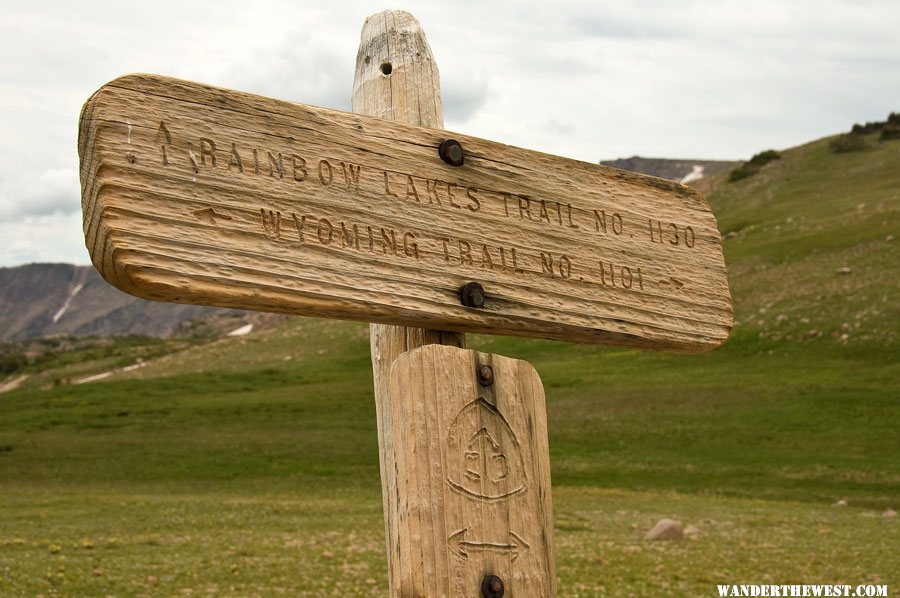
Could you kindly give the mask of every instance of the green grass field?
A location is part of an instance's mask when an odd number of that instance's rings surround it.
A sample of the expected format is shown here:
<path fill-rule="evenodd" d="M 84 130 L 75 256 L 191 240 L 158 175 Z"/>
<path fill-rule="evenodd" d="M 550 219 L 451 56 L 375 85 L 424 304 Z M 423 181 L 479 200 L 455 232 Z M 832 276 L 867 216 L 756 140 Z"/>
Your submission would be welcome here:
<path fill-rule="evenodd" d="M 678 356 L 495 337 L 469 337 L 474 348 L 529 360 L 538 369 L 547 392 L 560 596 L 715 595 L 715 583 L 880 583 L 900 592 L 900 521 L 883 513 L 900 507 L 900 248 L 900 142 L 876 143 L 868 151 L 833 155 L 824 140 L 791 150 L 747 180 L 720 184 L 710 198 L 724 235 L 737 324 L 725 346 L 704 356 Z M 0 596 L 336 595 L 384 596 L 387 588 L 367 328 L 360 324 L 296 319 L 255 334 L 196 346 L 174 345 L 146 366 L 96 383 L 43 388 L 60 374 L 47 370 L 19 389 L 0 396 Z M 137 356 L 133 341 L 114 351 L 59 365 L 86 375 Z M 698 533 L 683 541 L 649 542 L 642 537 L 663 516 L 696 526 Z M 153 356 L 166 347 L 153 343 Z"/>

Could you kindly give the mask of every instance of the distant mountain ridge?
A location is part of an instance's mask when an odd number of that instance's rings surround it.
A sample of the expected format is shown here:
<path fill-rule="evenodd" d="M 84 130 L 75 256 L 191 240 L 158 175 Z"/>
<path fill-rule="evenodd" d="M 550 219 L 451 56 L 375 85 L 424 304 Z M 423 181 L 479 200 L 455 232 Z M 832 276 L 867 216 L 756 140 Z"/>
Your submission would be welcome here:
<path fill-rule="evenodd" d="M 672 180 L 686 184 L 705 178 L 711 178 L 730 170 L 741 163 L 736 161 L 647 158 L 638 156 L 628 158 L 600 161 L 601 165 L 632 171 Z"/>
<path fill-rule="evenodd" d="M 111 336 L 132 334 L 159 337 L 168 337 L 188 320 L 206 319 L 221 313 L 239 314 L 244 312 L 208 307 L 162 303 L 144 300 L 122 293 L 104 281 L 93 267 L 54 263 L 41 263 L 0 269 L 0 340 L 21 340 L 52 336 Z"/>

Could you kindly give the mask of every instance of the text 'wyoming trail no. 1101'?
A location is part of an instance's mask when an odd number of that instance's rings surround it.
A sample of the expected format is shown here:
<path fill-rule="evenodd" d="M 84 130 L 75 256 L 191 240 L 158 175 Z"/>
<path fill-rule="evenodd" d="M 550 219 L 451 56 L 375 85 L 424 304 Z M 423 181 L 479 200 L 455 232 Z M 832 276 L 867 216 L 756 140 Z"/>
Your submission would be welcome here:
<path fill-rule="evenodd" d="M 85 235 L 94 264 L 111 284 L 144 298 L 445 329 L 693 352 L 714 348 L 726 338 L 733 319 L 719 232 L 707 203 L 694 190 L 671 182 L 437 130 L 266 98 L 158 76 L 133 74 L 110 82 L 89 99 L 82 114 L 79 138 Z M 480 283 L 485 298 L 477 307 L 460 304 L 459 289 L 468 282 Z M 458 144 L 440 157 L 438 147 L 451 136 Z"/>

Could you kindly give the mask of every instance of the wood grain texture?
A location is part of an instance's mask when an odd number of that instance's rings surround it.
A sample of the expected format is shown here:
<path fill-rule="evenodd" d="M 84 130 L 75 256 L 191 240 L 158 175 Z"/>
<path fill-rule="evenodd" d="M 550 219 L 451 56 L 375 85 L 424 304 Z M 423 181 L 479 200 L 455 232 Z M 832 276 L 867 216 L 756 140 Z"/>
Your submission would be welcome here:
<path fill-rule="evenodd" d="M 408 11 L 382 11 L 367 18 L 362 30 L 356 63 L 351 105 L 354 113 L 435 129 L 443 129 L 443 116 L 439 70 L 423 30 L 417 20 Z"/>
<path fill-rule="evenodd" d="M 85 237 L 93 262 L 105 279 L 126 292 L 151 299 L 433 328 L 692 352 L 708 350 L 725 340 L 733 320 L 720 239 L 709 205 L 694 191 L 670 182 L 455 134 L 467 152 L 465 165 L 455 169 L 438 159 L 436 148 L 448 133 L 382 119 L 295 104 L 152 75 L 131 75 L 105 85 L 84 105 L 79 136 Z M 457 289 L 469 280 L 482 283 L 488 298 L 482 310 L 460 306 Z M 359 80 L 360 95 L 380 93 L 374 84 Z M 400 112 L 419 113 L 424 105 L 406 102 Z M 398 64 L 389 77 L 402 78 L 404 71 Z"/>
<path fill-rule="evenodd" d="M 437 129 L 443 128 L 439 72 L 423 30 L 411 14 L 404 11 L 383 11 L 367 18 L 362 29 L 357 57 L 352 97 L 352 110 L 356 113 Z M 401 595 L 393 571 L 399 564 L 394 556 L 398 553 L 397 507 L 404 499 L 398 495 L 390 387 L 390 369 L 396 358 L 407 351 L 428 344 L 443 344 L 464 348 L 465 336 L 460 333 L 375 323 L 370 325 L 370 340 L 379 447 L 379 460 L 381 476 L 387 557 L 392 597 Z M 384 65 L 390 65 L 390 77 L 383 72 Z"/>
<path fill-rule="evenodd" d="M 493 574 L 503 578 L 507 596 L 555 596 L 555 574 L 549 457 L 544 392 L 538 375 L 527 362 L 448 346 L 430 345 L 405 353 L 394 362 L 391 373 L 392 419 L 398 495 L 403 498 L 395 507 L 395 552 L 390 570 L 392 588 L 399 588 L 400 596 L 478 596 L 483 576 Z M 476 367 L 490 365 L 495 379 L 491 386 L 482 386 L 477 380 Z"/>

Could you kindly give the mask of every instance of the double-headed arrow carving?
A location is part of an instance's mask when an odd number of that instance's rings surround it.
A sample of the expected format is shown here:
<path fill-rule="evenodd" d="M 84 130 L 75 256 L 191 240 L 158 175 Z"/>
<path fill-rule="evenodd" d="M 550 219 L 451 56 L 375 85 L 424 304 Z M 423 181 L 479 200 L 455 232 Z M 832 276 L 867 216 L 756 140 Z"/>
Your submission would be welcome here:
<path fill-rule="evenodd" d="M 512 553 L 512 561 L 514 561 L 529 549 L 529 545 L 519 536 L 513 532 L 509 532 L 509 536 L 505 541 L 497 542 L 490 542 L 478 541 L 467 539 L 468 528 L 464 528 L 450 536 L 448 542 L 452 552 L 464 559 L 468 559 L 469 552 L 481 551 L 482 552 Z"/>

